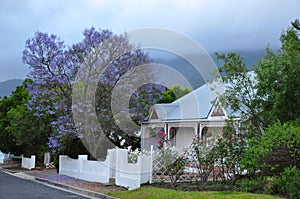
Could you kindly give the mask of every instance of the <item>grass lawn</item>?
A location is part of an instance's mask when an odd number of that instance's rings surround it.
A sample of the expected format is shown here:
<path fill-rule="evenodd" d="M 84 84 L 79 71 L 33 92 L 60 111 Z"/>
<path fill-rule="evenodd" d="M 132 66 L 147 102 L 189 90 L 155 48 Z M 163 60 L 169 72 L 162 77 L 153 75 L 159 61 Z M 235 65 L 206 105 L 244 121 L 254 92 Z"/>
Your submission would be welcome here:
<path fill-rule="evenodd" d="M 120 192 L 109 193 L 108 195 L 116 197 L 123 199 L 190 199 L 211 198 L 216 199 L 220 198 L 225 199 L 237 198 L 238 199 L 270 199 L 281 198 L 275 196 L 259 194 L 255 194 L 239 192 L 228 192 L 230 191 L 216 192 L 212 191 L 208 192 L 186 191 L 182 191 L 170 189 L 159 188 L 147 186 L 145 186 L 141 188 L 136 190 Z"/>

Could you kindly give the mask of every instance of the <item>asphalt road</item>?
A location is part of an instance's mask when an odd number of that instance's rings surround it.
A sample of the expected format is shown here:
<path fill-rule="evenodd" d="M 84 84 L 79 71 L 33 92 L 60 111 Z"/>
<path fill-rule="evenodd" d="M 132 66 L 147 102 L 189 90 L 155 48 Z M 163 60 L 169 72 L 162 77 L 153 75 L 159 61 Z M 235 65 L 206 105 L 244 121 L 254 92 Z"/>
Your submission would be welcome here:
<path fill-rule="evenodd" d="M 66 192 L 49 187 L 33 181 L 23 179 L 4 173 L 0 170 L 0 199 L 54 199 L 75 198 L 86 199 L 85 197 L 79 196 L 72 193 Z"/>

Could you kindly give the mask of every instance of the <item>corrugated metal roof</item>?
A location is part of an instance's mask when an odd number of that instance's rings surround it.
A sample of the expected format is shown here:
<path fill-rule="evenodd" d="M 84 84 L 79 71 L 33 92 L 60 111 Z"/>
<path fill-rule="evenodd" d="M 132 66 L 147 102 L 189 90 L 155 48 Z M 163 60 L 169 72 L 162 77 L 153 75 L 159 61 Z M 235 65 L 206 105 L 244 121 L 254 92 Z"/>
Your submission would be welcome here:
<path fill-rule="evenodd" d="M 156 111 L 159 120 L 180 120 L 199 119 L 203 119 L 207 118 L 209 114 L 214 102 L 220 94 L 223 94 L 226 89 L 230 87 L 230 85 L 225 85 L 221 82 L 216 81 L 207 83 L 196 89 L 186 95 L 171 103 L 167 104 L 155 104 L 153 107 L 153 111 Z M 240 113 L 236 113 L 233 115 L 233 112 L 230 107 L 224 107 L 226 112 L 227 116 L 231 115 L 238 118 Z M 256 83 L 255 74 L 253 71 L 249 71 L 248 74 L 251 80 L 254 84 Z"/>
<path fill-rule="evenodd" d="M 214 96 L 210 93 L 210 90 L 207 83 L 186 95 L 173 102 L 169 104 L 155 104 L 153 108 L 156 112 L 160 120 L 180 120 L 195 119 L 199 119 L 206 118 L 208 115 L 212 106 L 213 101 L 215 100 Z"/>

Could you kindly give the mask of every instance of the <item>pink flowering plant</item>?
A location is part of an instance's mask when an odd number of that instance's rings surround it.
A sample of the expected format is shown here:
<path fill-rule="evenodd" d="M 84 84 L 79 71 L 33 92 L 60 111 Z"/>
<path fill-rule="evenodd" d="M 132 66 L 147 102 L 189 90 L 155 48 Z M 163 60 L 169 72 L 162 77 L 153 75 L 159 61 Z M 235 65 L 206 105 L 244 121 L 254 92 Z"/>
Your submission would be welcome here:
<path fill-rule="evenodd" d="M 228 120 L 226 125 L 223 129 L 223 131 L 217 141 L 213 149 L 213 155 L 215 160 L 215 164 L 218 169 L 220 173 L 218 177 L 223 181 L 230 180 L 235 180 L 235 176 L 240 175 L 242 171 L 240 163 L 244 155 L 246 147 L 246 139 L 244 133 L 239 132 L 234 125 L 233 120 Z M 224 175 L 228 173 L 230 175 Z"/>
<path fill-rule="evenodd" d="M 198 134 L 194 137 L 190 146 L 186 153 L 189 158 L 190 167 L 197 168 L 198 172 L 198 180 L 206 182 L 212 173 L 213 180 L 219 180 L 223 181 L 230 180 L 235 180 L 237 175 L 240 175 L 242 171 L 240 163 L 242 159 L 245 152 L 246 146 L 246 139 L 244 133 L 239 132 L 234 124 L 233 120 L 228 120 L 226 126 L 221 130 L 213 132 L 212 129 L 208 129 L 208 132 L 201 132 L 204 135 Z"/>
<path fill-rule="evenodd" d="M 150 135 L 154 138 L 155 138 L 157 144 L 157 148 L 159 149 L 163 149 L 163 148 L 166 142 L 166 144 L 167 144 L 169 140 L 168 141 L 168 137 L 167 135 L 162 128 L 158 132 L 158 129 L 156 128 L 151 128 L 150 131 Z"/>
<path fill-rule="evenodd" d="M 165 149 L 164 147 L 159 150 L 154 162 L 156 170 L 153 172 L 160 175 L 160 176 L 164 176 L 168 177 L 171 182 L 172 185 L 175 186 L 177 182 L 183 174 L 184 172 L 187 159 L 185 155 L 180 155 L 178 151 L 174 150 L 174 148 L 166 147 Z"/>
<path fill-rule="evenodd" d="M 161 131 L 157 134 L 157 138 L 158 148 L 161 149 L 162 149 L 164 145 L 164 143 L 167 143 L 168 141 L 168 139 L 167 134 L 162 131 Z"/>
<path fill-rule="evenodd" d="M 198 172 L 197 176 L 196 181 L 198 180 L 206 182 L 207 181 L 210 174 L 213 169 L 214 163 L 211 152 L 213 147 L 210 143 L 206 143 L 202 136 L 198 133 L 193 139 L 192 143 L 188 149 L 187 148 L 186 155 L 189 160 L 189 166 L 193 168 L 196 168 Z"/>

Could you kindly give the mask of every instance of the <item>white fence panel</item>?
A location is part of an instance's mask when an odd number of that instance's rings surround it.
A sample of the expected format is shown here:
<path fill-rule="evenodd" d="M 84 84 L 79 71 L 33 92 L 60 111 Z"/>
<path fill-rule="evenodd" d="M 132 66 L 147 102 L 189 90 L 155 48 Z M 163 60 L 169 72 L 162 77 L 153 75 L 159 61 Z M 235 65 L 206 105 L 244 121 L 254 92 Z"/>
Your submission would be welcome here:
<path fill-rule="evenodd" d="M 121 149 L 116 151 L 116 161 L 117 159 L 116 168 L 116 185 L 122 186 L 127 188 L 130 190 L 139 188 L 141 184 L 148 182 L 150 178 L 150 156 L 143 155 L 138 157 L 138 159 L 136 163 L 128 163 L 128 154 L 127 150 Z"/>
<path fill-rule="evenodd" d="M 32 155 L 31 158 L 22 157 L 22 161 L 21 166 L 23 168 L 28 169 L 30 170 L 35 168 L 35 159 L 36 159 L 35 155 Z"/>
<path fill-rule="evenodd" d="M 109 165 L 106 164 L 106 162 L 96 161 L 92 161 L 84 160 L 82 164 L 82 169 L 79 176 L 80 179 L 91 181 L 104 183 L 108 183 L 109 182 L 110 174 L 110 170 Z"/>
<path fill-rule="evenodd" d="M 79 177 L 78 174 L 79 170 L 78 169 L 78 160 L 70 158 L 69 157 L 64 155 L 60 155 L 59 158 L 59 174 L 66 175 L 74 178 L 78 178 Z"/>
<path fill-rule="evenodd" d="M 69 156 L 60 155 L 59 158 L 59 174 L 64 175 L 66 175 L 75 178 L 94 182 L 107 183 L 109 182 L 109 179 L 112 174 L 111 173 L 111 168 L 109 164 L 109 158 L 103 162 L 101 161 L 95 161 L 87 160 L 87 155 L 80 155 L 79 154 L 78 159 L 74 159 L 67 157 Z"/>
<path fill-rule="evenodd" d="M 108 154 L 106 159 L 104 162 L 100 161 L 93 161 L 87 160 L 87 155 L 79 155 L 77 159 L 72 159 L 67 156 L 59 155 L 59 174 L 66 175 L 75 178 L 90 181 L 104 183 L 109 183 L 110 178 L 114 178 L 116 185 L 122 186 L 131 189 L 129 190 L 139 188 L 141 184 L 149 182 L 151 175 L 151 157 L 148 155 L 143 155 L 139 156 L 136 163 L 128 163 L 128 151 L 125 149 L 112 149 L 108 150 Z"/>
<path fill-rule="evenodd" d="M 8 154 L 2 153 L 0 150 L 0 163 L 3 163 L 9 159 L 10 154 Z"/>

